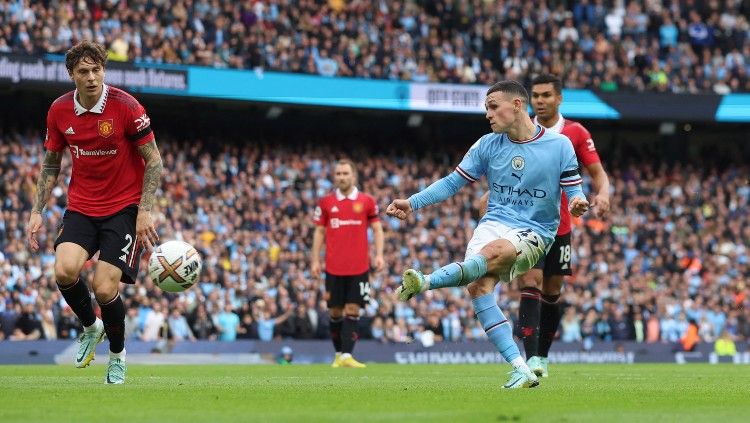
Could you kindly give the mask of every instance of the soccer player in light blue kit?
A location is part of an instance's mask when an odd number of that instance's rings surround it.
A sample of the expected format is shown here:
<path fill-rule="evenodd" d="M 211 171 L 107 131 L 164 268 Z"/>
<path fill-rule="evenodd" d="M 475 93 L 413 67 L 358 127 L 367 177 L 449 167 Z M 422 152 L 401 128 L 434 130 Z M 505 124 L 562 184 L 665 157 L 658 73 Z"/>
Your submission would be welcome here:
<path fill-rule="evenodd" d="M 578 217 L 588 210 L 588 202 L 582 191 L 577 159 L 571 143 L 565 136 L 547 131 L 542 126 L 534 124 L 527 113 L 528 93 L 522 85 L 514 80 L 495 83 L 488 91 L 485 104 L 492 133 L 482 136 L 469 150 L 454 172 L 407 199 L 395 199 L 386 209 L 387 214 L 404 220 L 414 211 L 449 198 L 465 185 L 487 175 L 490 191 L 488 210 L 480 221 L 467 247 L 465 261 L 452 263 L 426 276 L 416 269 L 407 269 L 397 293 L 402 302 L 427 290 L 447 287 L 466 286 L 471 297 L 474 310 L 489 339 L 513 368 L 504 388 L 534 387 L 539 383 L 536 375 L 530 371 L 513 339 L 511 325 L 498 307 L 494 292 L 498 280 L 508 282 L 532 268 L 553 243 L 559 222 L 559 207 L 562 187 L 568 196 L 571 214 Z"/>

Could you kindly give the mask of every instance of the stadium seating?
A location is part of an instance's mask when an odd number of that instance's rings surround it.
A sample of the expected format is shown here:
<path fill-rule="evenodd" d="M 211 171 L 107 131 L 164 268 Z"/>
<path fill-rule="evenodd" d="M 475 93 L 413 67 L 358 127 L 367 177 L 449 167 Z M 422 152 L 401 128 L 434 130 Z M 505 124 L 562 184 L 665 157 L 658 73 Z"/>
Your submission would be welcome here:
<path fill-rule="evenodd" d="M 279 1 L 177 0 L 156 1 L 137 0 L 125 2 L 68 2 L 61 8 L 54 2 L 9 2 L 0 7 L 0 52 L 27 54 L 63 53 L 81 38 L 98 40 L 109 48 L 111 61 L 173 63 L 377 79 L 488 84 L 505 78 L 526 81 L 541 71 L 564 75 L 567 88 L 594 88 L 603 92 L 644 91 L 683 93 L 750 92 L 750 29 L 748 3 L 738 0 L 699 2 L 702 7 L 680 7 L 673 1 L 580 0 L 561 2 L 524 2 L 520 0 L 403 1 L 343 0 L 314 1 L 310 0 Z"/>

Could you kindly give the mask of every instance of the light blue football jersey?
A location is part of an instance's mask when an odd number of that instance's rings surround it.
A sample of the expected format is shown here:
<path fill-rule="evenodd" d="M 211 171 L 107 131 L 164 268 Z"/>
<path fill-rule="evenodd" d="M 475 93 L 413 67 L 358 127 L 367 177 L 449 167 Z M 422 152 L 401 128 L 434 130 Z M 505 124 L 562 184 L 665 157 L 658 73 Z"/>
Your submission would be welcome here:
<path fill-rule="evenodd" d="M 571 187 L 580 193 L 581 178 L 578 169 L 578 164 L 572 144 L 564 135 L 551 132 L 538 125 L 536 134 L 531 140 L 513 141 L 504 133 L 500 134 L 492 133 L 484 135 L 470 148 L 455 171 L 470 182 L 476 182 L 483 174 L 487 177 L 490 193 L 487 212 L 480 222 L 489 221 L 496 221 L 512 228 L 531 228 L 543 238 L 548 248 L 554 241 L 560 219 L 561 188 Z"/>

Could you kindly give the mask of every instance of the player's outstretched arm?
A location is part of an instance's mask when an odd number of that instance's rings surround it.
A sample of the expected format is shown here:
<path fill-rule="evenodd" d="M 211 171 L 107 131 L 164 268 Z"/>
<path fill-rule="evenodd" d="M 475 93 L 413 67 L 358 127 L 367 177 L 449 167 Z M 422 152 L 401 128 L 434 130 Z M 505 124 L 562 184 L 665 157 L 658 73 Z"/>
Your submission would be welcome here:
<path fill-rule="evenodd" d="M 155 195 L 157 190 L 160 185 L 163 166 L 161 156 L 154 140 L 138 147 L 138 151 L 145 163 L 145 170 L 140 205 L 139 203 L 136 225 L 136 235 L 141 241 L 144 246 L 150 248 L 158 242 L 158 236 L 152 218 L 151 213 L 155 200 Z"/>
<path fill-rule="evenodd" d="M 42 165 L 41 173 L 37 182 L 37 193 L 35 201 L 26 230 L 26 234 L 28 238 L 32 250 L 37 251 L 39 246 L 36 236 L 42 225 L 42 219 L 41 214 L 50 197 L 51 192 L 55 185 L 61 169 L 62 153 L 48 150 L 45 155 Z"/>
<path fill-rule="evenodd" d="M 452 196 L 456 193 L 465 185 L 470 182 L 455 171 L 450 174 L 436 181 L 423 190 L 413 195 L 407 200 L 399 199 L 392 202 L 386 210 L 387 214 L 403 220 L 414 211 L 427 206 L 441 202 Z"/>

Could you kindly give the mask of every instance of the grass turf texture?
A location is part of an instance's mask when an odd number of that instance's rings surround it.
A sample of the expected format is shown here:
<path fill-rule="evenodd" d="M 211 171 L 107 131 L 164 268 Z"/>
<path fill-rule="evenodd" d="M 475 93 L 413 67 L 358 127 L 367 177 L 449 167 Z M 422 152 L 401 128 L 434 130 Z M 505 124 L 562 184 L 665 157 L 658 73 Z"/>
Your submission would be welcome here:
<path fill-rule="evenodd" d="M 409 366 L 372 364 L 366 369 L 332 369 L 327 366 L 154 366 L 130 365 L 125 386 L 107 386 L 103 384 L 104 366 L 98 365 L 85 369 L 76 369 L 71 366 L 0 366 L 0 422 L 68 421 L 145 422 L 189 422 L 288 421 L 360 422 L 371 421 L 449 421 L 453 423 L 470 421 L 545 422 L 609 422 L 628 421 L 721 422 L 747 421 L 750 414 L 750 366 L 725 364 L 719 365 L 696 364 L 592 365 L 551 365 L 551 378 L 543 380 L 539 388 L 508 391 L 500 390 L 510 366 L 492 365 L 419 365 Z"/>

